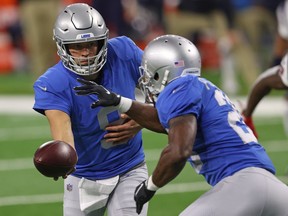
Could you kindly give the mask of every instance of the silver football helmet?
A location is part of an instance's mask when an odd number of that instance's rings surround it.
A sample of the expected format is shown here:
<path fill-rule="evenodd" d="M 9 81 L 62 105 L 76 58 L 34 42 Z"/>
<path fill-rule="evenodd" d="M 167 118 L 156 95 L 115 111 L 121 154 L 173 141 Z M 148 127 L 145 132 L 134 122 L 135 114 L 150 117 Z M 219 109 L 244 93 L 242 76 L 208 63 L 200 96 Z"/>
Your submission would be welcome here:
<path fill-rule="evenodd" d="M 107 43 L 109 30 L 106 26 L 105 22 L 99 12 L 92 7 L 86 4 L 82 3 L 76 3 L 68 6 L 60 13 L 55 23 L 54 30 L 53 28 L 54 39 L 56 42 L 58 51 L 57 53 L 63 61 L 65 67 L 75 73 L 79 75 L 89 75 L 93 74 L 98 73 L 106 62 L 107 54 Z M 98 51 L 96 55 L 92 57 L 82 58 L 76 58 L 71 55 L 67 49 L 67 44 L 75 43 L 88 42 L 92 41 L 96 41 L 98 45 Z M 77 64 L 76 62 L 80 62 L 85 59 L 88 64 L 84 65 Z"/>
<path fill-rule="evenodd" d="M 156 101 L 158 96 L 165 86 L 173 80 L 181 76 L 188 75 L 192 75 L 201 76 L 201 58 L 198 50 L 192 42 L 185 38 L 177 35 L 163 35 L 151 41 L 144 50 L 141 66 L 139 67 L 141 75 L 139 81 L 139 85 L 145 97 L 146 102 L 153 103 Z"/>

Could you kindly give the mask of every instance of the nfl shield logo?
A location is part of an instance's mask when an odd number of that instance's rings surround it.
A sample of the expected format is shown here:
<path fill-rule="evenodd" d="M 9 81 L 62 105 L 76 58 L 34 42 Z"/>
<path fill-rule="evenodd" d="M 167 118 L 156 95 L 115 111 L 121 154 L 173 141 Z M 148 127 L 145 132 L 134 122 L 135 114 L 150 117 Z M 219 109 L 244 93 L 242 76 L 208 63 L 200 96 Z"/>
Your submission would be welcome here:
<path fill-rule="evenodd" d="M 73 189 L 73 185 L 69 184 L 67 184 L 66 187 L 67 191 L 71 192 Z"/>

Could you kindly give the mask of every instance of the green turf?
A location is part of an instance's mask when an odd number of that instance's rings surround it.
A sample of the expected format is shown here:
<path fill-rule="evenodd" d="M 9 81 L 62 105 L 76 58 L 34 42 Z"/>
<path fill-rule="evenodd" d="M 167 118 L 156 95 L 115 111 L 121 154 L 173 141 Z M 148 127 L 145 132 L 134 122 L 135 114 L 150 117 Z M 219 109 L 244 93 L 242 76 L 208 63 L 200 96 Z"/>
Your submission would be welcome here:
<path fill-rule="evenodd" d="M 19 95 L 33 94 L 33 87 L 32 89 L 33 82 L 37 79 L 33 75 L 26 72 L 17 72 L 19 73 L 1 74 L 0 75 L 0 94 L 6 94 L 10 95 L 21 94 Z M 220 87 L 221 87 L 221 75 L 218 70 L 214 70 L 212 71 L 204 71 L 202 72 L 202 76 L 208 79 Z M 241 87 L 239 93 L 241 95 L 246 94 L 248 91 L 248 87 L 242 80 L 241 76 L 239 74 L 239 80 Z"/>
<path fill-rule="evenodd" d="M 32 88 L 34 80 L 35 82 L 36 77 L 33 76 L 33 75 L 26 72 L 17 72 L 19 73 L 1 74 L 0 75 L 0 94 L 4 94 L 13 95 L 17 94 L 18 95 L 22 95 L 33 94 L 33 88 Z M 210 71 L 208 72 L 204 72 L 202 73 L 203 77 L 204 77 L 210 80 L 220 87 L 221 83 L 221 75 L 220 77 L 219 71 Z M 247 92 L 247 88 L 243 82 L 240 84 L 246 87 L 241 88 L 241 93 L 246 92 Z"/>
<path fill-rule="evenodd" d="M 32 86 L 35 79 L 32 75 L 25 72 L 19 72 L 21 73 L 17 73 L 5 74 L 6 75 L 1 74 L 0 77 L 0 94 L 9 94 L 11 95 L 18 94 L 24 95 L 29 94 L 33 94 L 33 90 Z"/>
<path fill-rule="evenodd" d="M 33 87 L 32 89 L 33 84 L 37 77 L 32 74 L 27 73 L 27 72 L 20 71 L 16 73 L 2 74 L 0 74 L 0 94 L 11 95 L 22 95 L 33 94 Z M 221 85 L 222 78 L 222 74 L 218 71 L 220 70 L 204 70 L 206 69 L 202 70 L 202 77 L 203 77 L 209 80 L 219 87 L 222 88 L 222 83 Z M 237 73 L 237 80 L 239 85 L 239 89 L 237 95 L 245 96 L 249 93 L 250 87 L 245 82 L 241 73 Z M 283 95 L 283 91 L 279 91 L 273 90 L 270 95 Z"/>
<path fill-rule="evenodd" d="M 176 216 L 180 214 L 182 210 L 190 204 L 196 198 L 200 196 L 203 192 L 196 192 L 192 193 L 188 193 L 182 194 L 184 193 L 178 193 L 167 195 L 157 195 L 157 193 L 150 202 L 148 216 L 152 215 L 155 216 Z"/>
<path fill-rule="evenodd" d="M 41 215 L 41 216 L 62 215 L 62 201 L 57 201 L 52 203 L 38 204 L 15 205 L 9 206 L 1 206 L 1 198 L 13 196 L 26 196 L 28 200 L 30 195 L 44 195 L 62 194 L 63 180 L 55 181 L 39 174 L 33 166 L 32 161 L 32 157 L 35 150 L 42 143 L 50 139 L 49 129 L 47 120 L 40 115 L 19 115 L 15 116 L 2 114 L 0 117 L 0 169 L 1 176 L 0 181 L 1 188 L 0 193 L 0 215 L 14 216 Z M 288 158 L 287 159 L 288 149 L 285 144 L 287 139 L 284 134 L 281 117 L 268 119 L 256 118 L 255 123 L 259 133 L 260 139 L 274 163 L 277 170 L 277 175 L 283 176 L 287 176 Z M 178 215 L 181 211 L 205 191 L 197 191 L 195 192 L 190 192 L 166 194 L 158 194 L 151 200 L 148 216 L 160 216 L 158 215 L 173 216 Z M 152 172 L 160 155 L 161 150 L 167 143 L 167 136 L 144 131 L 144 144 L 149 172 Z M 172 185 L 179 183 L 184 183 L 203 182 L 203 177 L 196 174 L 189 164 L 187 164 L 181 174 L 168 185 Z M 15 170 L 3 170 L 3 162 L 9 159 L 23 159 L 30 164 L 30 168 Z M 268 150 L 277 147 L 281 149 L 283 144 L 283 150 L 275 151 Z M 283 178 L 286 182 L 288 178 Z"/>
<path fill-rule="evenodd" d="M 9 206 L 1 207 L 0 210 L 0 214 L 4 216 L 30 216 L 61 216 L 62 214 L 62 203 L 51 203 L 47 204 L 27 205 L 19 205 L 16 209 L 15 206 Z"/>

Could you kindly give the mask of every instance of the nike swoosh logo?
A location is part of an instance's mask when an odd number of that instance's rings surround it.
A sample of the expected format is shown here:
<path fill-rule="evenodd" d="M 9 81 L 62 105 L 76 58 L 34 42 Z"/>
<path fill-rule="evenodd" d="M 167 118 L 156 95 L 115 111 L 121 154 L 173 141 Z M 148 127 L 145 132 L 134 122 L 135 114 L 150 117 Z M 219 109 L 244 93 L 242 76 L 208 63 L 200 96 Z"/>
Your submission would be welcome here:
<path fill-rule="evenodd" d="M 47 87 L 39 86 L 38 84 L 38 87 L 44 91 L 47 91 Z"/>
<path fill-rule="evenodd" d="M 173 90 L 172 93 L 173 94 L 179 90 L 181 88 L 177 88 Z"/>
<path fill-rule="evenodd" d="M 138 194 L 141 189 L 144 185 L 142 183 L 141 185 L 135 192 L 136 196 Z"/>
<path fill-rule="evenodd" d="M 181 86 L 177 88 L 172 91 L 172 95 L 173 94 L 183 88 L 183 86 Z"/>

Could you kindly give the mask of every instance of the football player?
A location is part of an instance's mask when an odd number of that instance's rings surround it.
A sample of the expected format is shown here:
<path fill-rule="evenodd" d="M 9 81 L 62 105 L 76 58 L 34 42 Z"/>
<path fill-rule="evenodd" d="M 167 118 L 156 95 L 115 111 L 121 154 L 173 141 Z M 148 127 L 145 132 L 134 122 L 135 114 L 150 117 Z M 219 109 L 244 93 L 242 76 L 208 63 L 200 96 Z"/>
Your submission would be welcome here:
<path fill-rule="evenodd" d="M 246 106 L 242 111 L 243 116 L 246 123 L 253 131 L 256 136 L 257 136 L 257 132 L 254 125 L 252 117 L 252 115 L 260 101 L 267 95 L 271 92 L 272 89 L 279 90 L 288 90 L 288 53 L 287 53 L 282 60 L 280 64 L 268 69 L 259 76 L 255 82 L 250 92 L 248 97 Z M 288 135 L 288 127 L 286 127 L 286 129 Z M 288 124 L 284 124 L 285 127 Z"/>
<path fill-rule="evenodd" d="M 50 68 L 34 82 L 35 100 L 34 109 L 48 118 L 53 139 L 65 141 L 75 148 L 78 156 L 78 160 L 75 171 L 64 180 L 64 216 L 102 216 L 107 209 L 108 215 L 113 216 L 136 215 L 136 205 L 133 199 L 134 188 L 148 177 L 147 168 L 144 158 L 142 143 L 141 127 L 134 121 L 130 119 L 125 115 L 121 115 L 115 107 L 90 109 L 90 104 L 98 98 L 92 94 L 86 97 L 80 97 L 75 94 L 72 87 L 78 85 L 77 78 L 82 78 L 86 80 L 92 80 L 128 98 L 135 99 L 135 89 L 140 75 L 138 70 L 143 52 L 132 40 L 124 36 L 108 39 L 109 32 L 101 15 L 93 8 L 86 4 L 78 3 L 69 5 L 58 15 L 53 32 L 55 40 L 61 60 L 57 64 Z M 147 216 L 147 204 L 140 215 Z"/>
<path fill-rule="evenodd" d="M 151 130 L 168 134 L 168 144 L 163 150 L 157 165 L 151 176 L 136 187 L 134 196 L 137 206 L 137 212 L 140 213 L 144 204 L 151 199 L 157 190 L 165 185 L 175 178 L 189 161 L 197 173 L 203 175 L 212 188 L 181 212 L 180 216 L 198 216 L 231 215 L 236 216 L 251 215 L 255 216 L 286 215 L 288 211 L 287 201 L 288 197 L 288 187 L 275 176 L 275 169 L 263 146 L 259 143 L 249 127 L 245 124 L 241 115 L 229 98 L 224 92 L 208 80 L 200 77 L 201 71 L 201 61 L 198 49 L 188 40 L 178 35 L 163 35 L 150 42 L 144 51 L 140 69 L 142 74 L 139 83 L 148 101 L 155 102 L 155 107 L 121 96 L 93 82 L 82 80 L 78 80 L 83 84 L 75 88 L 76 93 L 80 95 L 94 94 L 99 98 L 92 104 L 92 108 L 96 108 L 108 106 L 116 107 L 122 112 L 126 113 L 143 126 Z"/>
<path fill-rule="evenodd" d="M 287 90 L 287 55 L 288 41 L 288 0 L 286 0 L 278 5 L 276 12 L 277 18 L 278 30 L 275 41 L 273 53 L 273 62 L 271 68 L 268 69 L 259 76 L 253 85 L 248 97 L 246 106 L 242 112 L 244 119 L 245 123 L 250 127 L 256 136 L 258 136 L 256 129 L 254 125 L 252 115 L 255 109 L 264 96 L 269 94 L 272 89 L 282 90 Z M 286 108 L 285 114 L 283 120 L 284 125 L 286 134 L 288 135 L 288 108 Z M 288 100 L 288 95 L 287 91 L 286 92 L 285 100 Z"/>
<path fill-rule="evenodd" d="M 277 17 L 278 31 L 276 34 L 276 36 L 273 53 L 274 53 L 273 66 L 279 65 L 284 55 L 286 54 L 288 46 L 288 0 L 286 0 L 284 1 L 278 5 L 276 12 Z"/>

